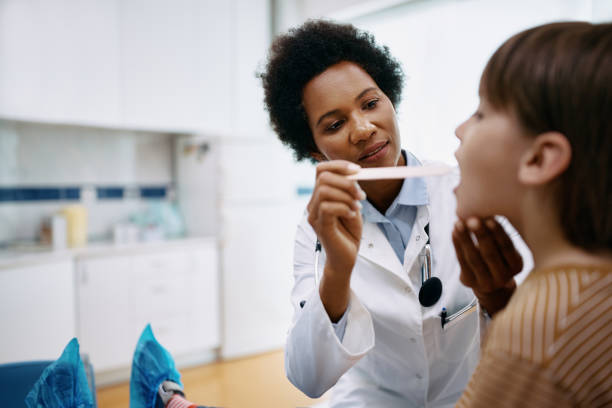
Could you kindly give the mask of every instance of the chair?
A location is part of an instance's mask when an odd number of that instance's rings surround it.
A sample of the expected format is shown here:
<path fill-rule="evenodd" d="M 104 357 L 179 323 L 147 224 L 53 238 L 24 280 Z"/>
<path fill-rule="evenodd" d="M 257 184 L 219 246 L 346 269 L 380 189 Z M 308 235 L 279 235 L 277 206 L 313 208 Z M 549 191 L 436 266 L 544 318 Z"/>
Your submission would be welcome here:
<path fill-rule="evenodd" d="M 20 408 L 25 407 L 25 398 L 46 367 L 54 361 L 27 361 L 4 364 L 0 364 L 0 407 Z M 97 406 L 93 368 L 87 356 L 81 355 L 87 377 L 89 386 L 92 392 L 95 408 Z"/>

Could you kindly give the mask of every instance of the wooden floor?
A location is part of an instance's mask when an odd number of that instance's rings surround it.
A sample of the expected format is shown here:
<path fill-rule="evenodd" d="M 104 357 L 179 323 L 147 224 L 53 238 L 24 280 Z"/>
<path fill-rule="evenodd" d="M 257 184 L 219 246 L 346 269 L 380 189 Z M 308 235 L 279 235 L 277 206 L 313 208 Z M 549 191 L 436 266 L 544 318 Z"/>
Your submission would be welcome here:
<path fill-rule="evenodd" d="M 237 408 L 256 408 L 260 407 L 273 408 L 308 407 L 326 400 L 326 395 L 319 399 L 314 400 L 307 397 L 294 387 L 285 377 L 283 357 L 283 351 L 277 351 L 248 358 L 217 363 L 181 370 L 182 378 L 187 398 L 194 403 L 211 406 Z M 129 408 L 129 384 L 123 384 L 99 389 L 97 393 L 98 404 L 99 408 Z"/>

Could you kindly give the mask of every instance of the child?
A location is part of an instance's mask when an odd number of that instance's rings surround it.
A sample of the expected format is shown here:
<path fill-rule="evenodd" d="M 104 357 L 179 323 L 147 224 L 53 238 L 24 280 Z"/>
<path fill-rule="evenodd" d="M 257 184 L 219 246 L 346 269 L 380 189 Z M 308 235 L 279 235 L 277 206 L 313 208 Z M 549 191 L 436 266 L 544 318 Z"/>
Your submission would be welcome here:
<path fill-rule="evenodd" d="M 533 253 L 535 269 L 517 290 L 504 310 L 496 315 L 490 327 L 481 360 L 457 407 L 612 407 L 612 188 L 612 24 L 592 24 L 581 22 L 566 22 L 543 25 L 524 31 L 507 40 L 492 56 L 483 73 L 480 84 L 480 104 L 476 112 L 455 130 L 461 144 L 456 153 L 462 180 L 456 190 L 458 216 L 462 219 L 502 214 L 516 227 Z M 467 232 L 458 226 L 453 233 L 455 240 Z M 477 277 L 469 275 L 461 278 L 469 287 Z"/>

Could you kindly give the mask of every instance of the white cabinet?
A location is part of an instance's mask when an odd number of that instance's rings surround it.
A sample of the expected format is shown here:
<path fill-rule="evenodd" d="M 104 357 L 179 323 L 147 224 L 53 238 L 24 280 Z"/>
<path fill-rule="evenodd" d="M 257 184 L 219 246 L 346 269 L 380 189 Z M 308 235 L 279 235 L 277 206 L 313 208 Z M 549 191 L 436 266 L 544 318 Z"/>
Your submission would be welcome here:
<path fill-rule="evenodd" d="M 227 133 L 230 121 L 231 79 L 232 72 L 230 67 L 231 47 L 230 14 L 232 2 L 212 0 L 180 0 L 170 1 L 130 0 L 121 3 L 121 68 L 123 89 L 122 108 L 125 124 L 130 127 L 144 127 L 150 129 L 184 129 Z"/>
<path fill-rule="evenodd" d="M 68 342 L 75 334 L 74 286 L 72 258 L 56 260 L 41 264 L 18 266 L 10 268 L 0 268 L 0 326 L 2 330 L 0 337 L 0 363 L 28 360 L 47 360 L 57 359 Z"/>
<path fill-rule="evenodd" d="M 25 0 L 2 0 L 0 4 L 0 118 L 85 125 L 94 125 L 163 131 L 192 132 L 216 135 L 261 135 L 269 130 L 262 102 L 263 96 L 259 80 L 254 76 L 260 62 L 264 60 L 271 34 L 269 0 L 186 0 L 164 1 L 136 0 L 57 0 L 47 1 Z"/>
<path fill-rule="evenodd" d="M 218 269 L 215 245 L 197 245 L 181 248 L 165 249 L 154 252 L 82 258 L 77 261 L 78 334 L 83 351 L 89 354 L 97 372 L 129 367 L 138 337 L 147 323 L 151 323 L 154 333 L 159 341 L 176 358 L 186 354 L 206 353 L 219 345 Z"/>
<path fill-rule="evenodd" d="M 119 94 L 120 90 L 117 16 L 117 1 L 69 0 L 39 1 L 31 0 L 5 0 L 0 3 L 0 117 L 50 122 L 119 125 Z"/>

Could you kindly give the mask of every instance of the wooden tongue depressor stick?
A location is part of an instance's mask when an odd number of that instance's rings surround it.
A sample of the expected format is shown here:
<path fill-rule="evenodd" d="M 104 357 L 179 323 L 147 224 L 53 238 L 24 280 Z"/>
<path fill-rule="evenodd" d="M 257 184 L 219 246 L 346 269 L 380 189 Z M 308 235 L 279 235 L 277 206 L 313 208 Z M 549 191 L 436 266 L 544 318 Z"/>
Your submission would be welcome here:
<path fill-rule="evenodd" d="M 449 166 L 438 164 L 433 165 L 415 166 L 378 167 L 370 168 L 362 168 L 355 174 L 347 176 L 350 180 L 367 180 L 390 179 L 400 179 L 443 175 L 449 173 L 453 169 Z"/>

